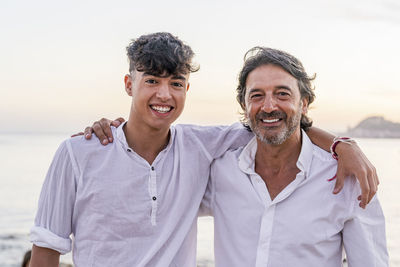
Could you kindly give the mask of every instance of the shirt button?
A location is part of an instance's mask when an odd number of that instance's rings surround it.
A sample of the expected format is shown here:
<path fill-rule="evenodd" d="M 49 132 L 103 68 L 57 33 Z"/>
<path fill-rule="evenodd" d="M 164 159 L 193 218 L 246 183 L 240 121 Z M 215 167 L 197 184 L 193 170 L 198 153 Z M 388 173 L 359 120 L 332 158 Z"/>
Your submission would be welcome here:
<path fill-rule="evenodd" d="M 151 165 L 151 170 L 154 171 L 154 167 L 152 166 Z"/>
<path fill-rule="evenodd" d="M 157 198 L 155 196 L 152 197 L 152 198 L 154 202 Z"/>

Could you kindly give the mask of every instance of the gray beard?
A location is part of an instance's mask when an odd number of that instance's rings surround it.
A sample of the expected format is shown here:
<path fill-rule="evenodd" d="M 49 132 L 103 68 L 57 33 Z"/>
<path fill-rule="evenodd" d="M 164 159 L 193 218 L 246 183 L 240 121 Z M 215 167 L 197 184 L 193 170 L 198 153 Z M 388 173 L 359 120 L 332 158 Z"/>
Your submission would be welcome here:
<path fill-rule="evenodd" d="M 291 119 L 287 121 L 284 129 L 277 134 L 272 136 L 268 135 L 268 132 L 265 132 L 265 135 L 263 135 L 259 125 L 257 125 L 257 121 L 249 120 L 248 124 L 251 129 L 258 139 L 262 142 L 266 144 L 273 145 L 280 145 L 284 143 L 294 132 L 300 124 L 301 117 L 302 113 L 300 108 L 297 113 Z"/>

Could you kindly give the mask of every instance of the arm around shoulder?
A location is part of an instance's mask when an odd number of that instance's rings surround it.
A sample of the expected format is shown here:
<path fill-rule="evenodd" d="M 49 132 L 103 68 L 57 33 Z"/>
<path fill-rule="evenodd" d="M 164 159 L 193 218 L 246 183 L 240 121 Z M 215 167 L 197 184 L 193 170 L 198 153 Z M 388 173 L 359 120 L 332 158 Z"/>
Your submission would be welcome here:
<path fill-rule="evenodd" d="M 193 132 L 200 138 L 205 148 L 213 159 L 219 158 L 227 151 L 231 149 L 235 149 L 245 145 L 254 137 L 254 134 L 246 129 L 241 123 L 235 123 L 229 126 L 219 126 L 197 127 L 193 128 Z"/>
<path fill-rule="evenodd" d="M 359 199 L 361 200 L 360 205 L 361 207 L 365 208 L 376 192 L 379 182 L 375 167 L 374 167 L 355 142 L 344 144 L 341 142 L 335 147 L 338 155 L 338 170 L 337 170 L 335 187 L 333 193 L 338 194 L 343 187 L 345 178 L 353 176 L 357 178 L 361 187 L 362 193 Z M 307 130 L 307 134 L 313 143 L 326 151 L 330 152 L 330 147 L 334 139 L 333 135 L 325 131 L 314 127 L 312 127 Z"/>

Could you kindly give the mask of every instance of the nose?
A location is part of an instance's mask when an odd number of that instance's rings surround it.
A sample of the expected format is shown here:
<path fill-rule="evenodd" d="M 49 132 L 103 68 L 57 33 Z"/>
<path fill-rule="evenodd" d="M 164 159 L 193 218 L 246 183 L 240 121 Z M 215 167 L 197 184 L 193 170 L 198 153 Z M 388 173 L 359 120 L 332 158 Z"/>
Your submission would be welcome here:
<path fill-rule="evenodd" d="M 275 98 L 270 94 L 266 94 L 262 107 L 261 107 L 263 111 L 267 113 L 271 113 L 273 111 L 277 110 L 277 103 Z"/>
<path fill-rule="evenodd" d="M 161 83 L 159 87 L 158 86 L 157 91 L 156 95 L 158 99 L 159 98 L 162 101 L 166 101 L 171 98 L 170 89 L 168 84 L 166 83 Z"/>

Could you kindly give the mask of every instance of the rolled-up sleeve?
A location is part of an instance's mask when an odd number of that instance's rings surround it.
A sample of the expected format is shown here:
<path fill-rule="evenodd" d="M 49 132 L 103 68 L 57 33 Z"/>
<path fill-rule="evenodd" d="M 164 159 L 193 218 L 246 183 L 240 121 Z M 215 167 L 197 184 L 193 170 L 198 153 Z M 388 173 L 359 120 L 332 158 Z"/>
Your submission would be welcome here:
<path fill-rule="evenodd" d="M 351 218 L 345 223 L 343 231 L 343 240 L 348 262 L 350 267 L 380 267 L 389 266 L 388 260 L 389 260 L 386 243 L 385 224 L 384 215 L 376 195 L 367 206 L 365 210 L 360 208 L 357 201 L 354 202 L 354 206 L 352 211 Z"/>
<path fill-rule="evenodd" d="M 39 200 L 38 210 L 36 216 L 35 221 L 30 233 L 30 241 L 37 246 L 49 248 L 57 251 L 63 254 L 70 252 L 72 242 L 70 236 L 72 232 L 72 221 L 76 192 L 76 172 L 73 161 L 72 156 L 69 152 L 69 141 L 65 140 L 59 147 L 54 157 L 47 174 L 43 185 Z"/>

